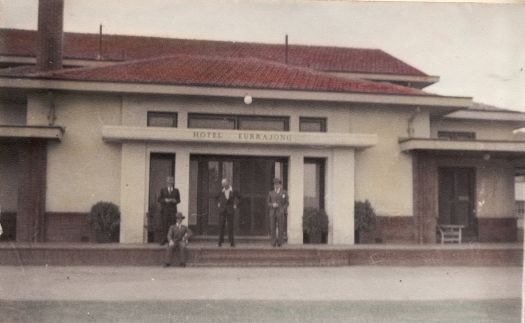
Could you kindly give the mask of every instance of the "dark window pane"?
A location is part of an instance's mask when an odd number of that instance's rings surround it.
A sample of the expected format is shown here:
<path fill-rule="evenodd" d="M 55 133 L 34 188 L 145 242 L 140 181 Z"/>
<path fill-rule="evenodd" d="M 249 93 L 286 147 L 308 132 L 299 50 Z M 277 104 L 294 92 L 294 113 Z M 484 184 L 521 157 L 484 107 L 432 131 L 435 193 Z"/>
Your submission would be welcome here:
<path fill-rule="evenodd" d="M 303 132 L 325 132 L 326 130 L 326 120 L 322 118 L 300 118 L 300 131 Z"/>
<path fill-rule="evenodd" d="M 271 117 L 264 117 L 256 116 L 258 117 L 231 115 L 206 115 L 190 114 L 189 117 L 188 127 L 191 128 L 214 129 L 231 129 L 254 130 L 283 131 L 288 131 L 288 118 L 286 117 L 279 118 Z"/>
<path fill-rule="evenodd" d="M 235 129 L 235 119 L 231 117 L 219 116 L 203 116 L 189 115 L 189 121 L 188 128 L 214 129 Z"/>
<path fill-rule="evenodd" d="M 311 207 L 319 209 L 320 207 L 320 166 L 316 163 L 305 163 L 304 166 L 304 208 Z"/>
<path fill-rule="evenodd" d="M 246 130 L 256 130 L 277 131 L 287 131 L 287 119 L 267 118 L 258 118 L 242 117 L 240 120 L 240 124 L 239 129 Z"/>
<path fill-rule="evenodd" d="M 148 116 L 147 125 L 150 127 L 177 127 L 177 113 L 161 112 L 148 112 Z"/>
<path fill-rule="evenodd" d="M 438 138 L 442 139 L 457 140 L 475 140 L 475 133 L 473 132 L 453 131 L 439 131 L 438 134 Z"/>

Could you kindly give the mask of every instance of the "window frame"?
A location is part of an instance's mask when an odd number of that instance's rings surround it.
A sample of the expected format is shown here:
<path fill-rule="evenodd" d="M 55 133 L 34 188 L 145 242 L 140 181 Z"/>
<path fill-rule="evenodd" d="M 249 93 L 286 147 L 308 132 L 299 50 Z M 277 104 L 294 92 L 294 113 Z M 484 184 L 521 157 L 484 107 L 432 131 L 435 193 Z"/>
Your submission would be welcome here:
<path fill-rule="evenodd" d="M 449 140 L 456 140 L 460 141 L 464 140 L 465 141 L 476 140 L 476 134 L 475 132 L 467 131 L 451 131 L 443 130 L 439 131 L 439 129 L 437 133 L 437 137 L 438 139 Z"/>
<path fill-rule="evenodd" d="M 170 116 L 172 120 L 172 126 L 166 128 L 178 128 L 178 112 L 168 111 L 147 111 L 147 127 L 162 127 L 164 126 L 159 126 L 151 125 L 150 120 L 150 118 L 156 115 L 158 116 L 161 115 Z"/>
<path fill-rule="evenodd" d="M 301 117 L 303 116 L 299 117 L 299 131 L 302 132 L 323 133 L 327 132 L 327 118 L 325 117 Z M 320 122 L 321 126 L 321 131 L 311 131 L 301 130 L 301 126 L 303 122 L 303 121 L 310 122 Z"/>
<path fill-rule="evenodd" d="M 290 131 L 290 116 L 279 116 L 257 115 L 231 114 L 221 114 L 199 113 L 188 113 L 187 122 L 187 129 L 199 129 L 190 127 L 190 123 L 192 119 L 192 117 L 196 117 L 210 120 L 220 118 L 230 119 L 234 121 L 234 129 L 230 130 L 236 130 L 259 131 L 277 131 L 275 130 L 263 130 L 265 129 L 254 130 L 240 129 L 242 119 L 243 120 L 265 120 L 284 121 L 284 131 Z M 222 129 L 220 128 L 205 128 L 208 129 Z M 226 128 L 221 130 L 227 130 Z"/>

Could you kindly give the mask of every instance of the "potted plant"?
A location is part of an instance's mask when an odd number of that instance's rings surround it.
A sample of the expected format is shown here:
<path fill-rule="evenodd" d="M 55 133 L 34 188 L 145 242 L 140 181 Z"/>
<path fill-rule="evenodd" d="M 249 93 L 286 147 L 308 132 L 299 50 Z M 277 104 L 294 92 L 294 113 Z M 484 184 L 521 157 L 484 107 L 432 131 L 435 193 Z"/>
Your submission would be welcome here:
<path fill-rule="evenodd" d="M 119 241 L 120 215 L 119 207 L 113 203 L 100 201 L 93 205 L 89 214 L 87 221 L 95 238 L 96 242 L 100 243 L 117 242 Z"/>
<path fill-rule="evenodd" d="M 357 243 L 362 243 L 369 240 L 374 241 L 373 237 L 369 237 L 369 239 L 365 239 L 365 236 L 370 233 L 375 229 L 376 215 L 375 211 L 368 200 L 363 201 L 355 201 L 354 212 L 354 221 L 355 239 Z"/>
<path fill-rule="evenodd" d="M 308 243 L 326 243 L 326 239 L 328 231 L 328 216 L 324 210 L 313 208 L 305 208 L 303 214 L 303 242 Z"/>

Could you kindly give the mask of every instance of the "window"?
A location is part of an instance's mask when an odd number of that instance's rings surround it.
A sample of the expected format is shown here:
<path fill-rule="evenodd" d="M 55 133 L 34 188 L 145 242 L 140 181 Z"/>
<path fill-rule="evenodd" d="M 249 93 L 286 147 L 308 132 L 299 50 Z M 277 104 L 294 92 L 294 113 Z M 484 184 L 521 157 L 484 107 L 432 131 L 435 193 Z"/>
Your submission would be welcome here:
<path fill-rule="evenodd" d="M 324 159 L 305 158 L 304 163 L 304 201 L 303 207 L 311 207 L 319 209 L 324 209 L 324 172 L 325 174 Z"/>
<path fill-rule="evenodd" d="M 188 114 L 188 128 L 217 129 L 229 129 L 252 130 L 275 131 L 289 131 L 289 117 L 258 116 L 230 115 L 202 114 Z"/>
<path fill-rule="evenodd" d="M 326 132 L 326 118 L 318 118 L 304 117 L 300 117 L 300 131 L 303 132 Z"/>
<path fill-rule="evenodd" d="M 214 129 L 236 129 L 236 121 L 235 117 L 228 116 L 210 115 L 202 115 L 190 114 L 188 120 L 188 128 Z"/>
<path fill-rule="evenodd" d="M 149 111 L 147 115 L 147 126 L 150 127 L 177 127 L 177 113 L 173 112 L 155 112 Z"/>
<path fill-rule="evenodd" d="M 239 129 L 246 130 L 255 130 L 278 131 L 288 131 L 288 118 L 278 117 L 254 117 L 250 116 L 248 117 L 242 116 L 244 117 L 239 117 Z"/>
<path fill-rule="evenodd" d="M 455 140 L 475 140 L 475 133 L 473 132 L 453 131 L 439 131 L 438 134 L 438 138 L 442 139 Z"/>

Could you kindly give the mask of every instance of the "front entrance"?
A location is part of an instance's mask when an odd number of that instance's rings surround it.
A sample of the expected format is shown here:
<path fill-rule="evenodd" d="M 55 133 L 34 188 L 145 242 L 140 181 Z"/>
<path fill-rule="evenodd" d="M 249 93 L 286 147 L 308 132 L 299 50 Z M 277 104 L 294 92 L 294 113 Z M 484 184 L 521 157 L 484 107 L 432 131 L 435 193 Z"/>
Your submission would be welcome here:
<path fill-rule="evenodd" d="M 445 167 L 439 169 L 439 213 L 438 224 L 445 225 L 464 225 L 463 236 L 465 241 L 477 240 L 477 221 L 474 213 L 475 207 L 475 172 L 474 168 L 459 168 Z"/>
<path fill-rule="evenodd" d="M 266 201 L 268 191 L 272 189 L 272 178 L 281 177 L 285 186 L 287 182 L 287 159 L 279 157 L 214 156 L 208 155 L 196 155 L 191 157 L 190 166 L 190 213 L 189 224 L 191 229 L 198 235 L 217 235 L 219 231 L 219 216 L 217 206 L 216 197 L 221 191 L 221 181 L 223 177 L 229 179 L 234 190 L 238 191 L 241 197 L 240 204 L 234 219 L 234 228 L 236 236 L 267 236 L 269 231 Z"/>
<path fill-rule="evenodd" d="M 161 227 L 160 212 L 160 207 L 158 199 L 161 189 L 166 186 L 166 178 L 169 176 L 174 176 L 175 160 L 175 154 L 165 153 L 151 153 L 150 158 L 149 185 L 148 211 L 147 216 L 147 242 L 162 242 L 165 238 Z"/>

